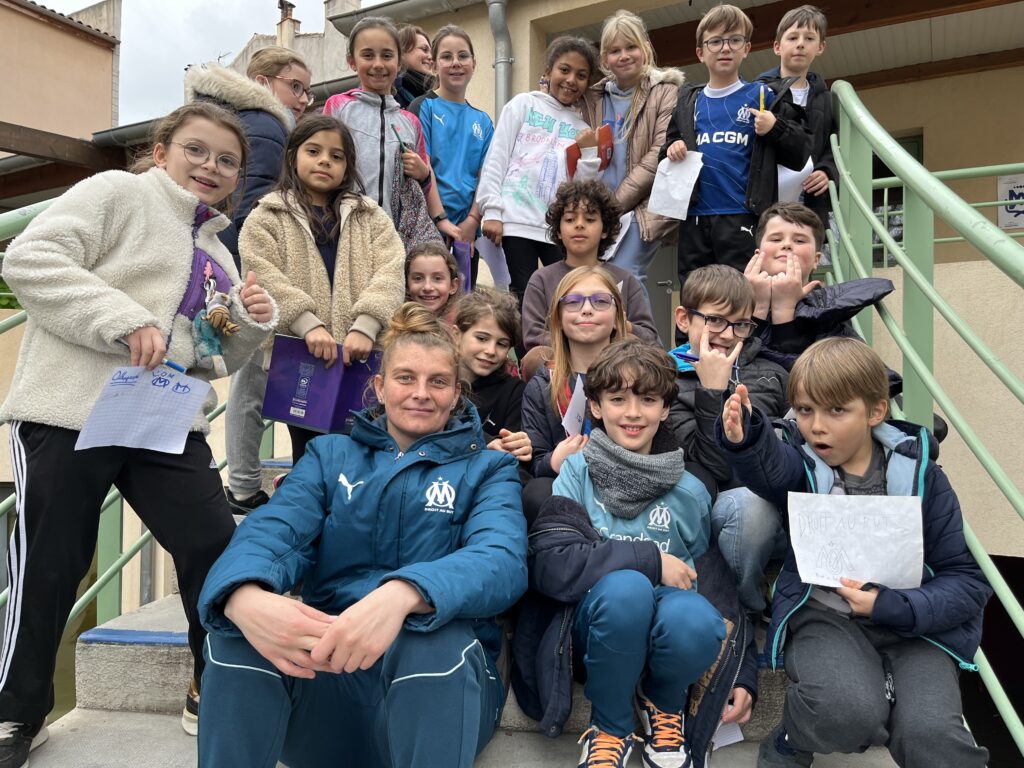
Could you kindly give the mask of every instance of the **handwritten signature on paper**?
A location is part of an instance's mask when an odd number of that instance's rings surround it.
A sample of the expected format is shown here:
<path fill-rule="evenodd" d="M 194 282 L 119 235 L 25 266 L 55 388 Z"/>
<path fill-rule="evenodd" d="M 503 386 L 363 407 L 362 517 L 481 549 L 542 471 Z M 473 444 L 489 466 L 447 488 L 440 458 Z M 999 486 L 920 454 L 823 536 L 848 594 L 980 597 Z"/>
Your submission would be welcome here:
<path fill-rule="evenodd" d="M 112 377 L 111 382 L 113 385 L 120 386 L 133 386 L 138 383 L 141 374 L 130 374 L 118 369 Z"/>

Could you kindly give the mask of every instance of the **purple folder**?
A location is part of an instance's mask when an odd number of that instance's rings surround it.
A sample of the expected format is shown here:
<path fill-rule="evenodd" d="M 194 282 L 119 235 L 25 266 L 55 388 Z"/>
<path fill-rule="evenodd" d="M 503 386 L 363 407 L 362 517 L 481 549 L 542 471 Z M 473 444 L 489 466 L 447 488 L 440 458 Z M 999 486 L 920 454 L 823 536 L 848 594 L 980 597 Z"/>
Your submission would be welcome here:
<path fill-rule="evenodd" d="M 459 241 L 453 241 L 451 251 L 456 261 L 463 293 L 467 294 L 472 292 L 473 288 L 471 281 L 471 266 L 472 246 L 470 243 Z"/>
<path fill-rule="evenodd" d="M 347 368 L 342 362 L 341 345 L 338 345 L 338 360 L 330 369 L 325 369 L 324 362 L 310 354 L 304 339 L 283 335 L 275 335 L 262 412 L 264 417 L 312 430 L 327 433 L 347 432 L 351 427 L 353 412 L 361 410 L 373 402 L 374 397 L 368 381 L 380 368 L 380 352 L 373 352 L 366 363 L 355 362 Z"/>

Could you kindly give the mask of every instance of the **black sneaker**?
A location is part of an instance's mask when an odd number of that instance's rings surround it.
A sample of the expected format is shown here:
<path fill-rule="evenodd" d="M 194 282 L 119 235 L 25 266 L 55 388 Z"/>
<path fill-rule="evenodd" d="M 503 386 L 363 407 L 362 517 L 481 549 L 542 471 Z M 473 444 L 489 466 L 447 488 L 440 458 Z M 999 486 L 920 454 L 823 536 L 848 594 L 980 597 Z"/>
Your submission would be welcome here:
<path fill-rule="evenodd" d="M 233 514 L 243 515 L 247 515 L 255 509 L 265 504 L 269 501 L 269 496 L 261 489 L 254 494 L 243 499 L 236 498 L 229 488 L 225 489 L 228 502 Z"/>
<path fill-rule="evenodd" d="M 198 736 L 198 723 L 200 696 L 195 679 L 191 678 L 182 715 L 181 725 L 184 731 L 191 736 Z"/>
<path fill-rule="evenodd" d="M 788 737 L 784 728 L 780 723 L 760 745 L 757 763 L 757 768 L 810 768 L 813 763 L 814 753 L 795 749 L 788 744 Z"/>
<path fill-rule="evenodd" d="M 22 768 L 29 765 L 29 752 L 45 742 L 48 737 L 48 731 L 45 723 L 39 724 L 29 724 L 7 721 L 1 721 L 0 726 L 0 768 Z"/>

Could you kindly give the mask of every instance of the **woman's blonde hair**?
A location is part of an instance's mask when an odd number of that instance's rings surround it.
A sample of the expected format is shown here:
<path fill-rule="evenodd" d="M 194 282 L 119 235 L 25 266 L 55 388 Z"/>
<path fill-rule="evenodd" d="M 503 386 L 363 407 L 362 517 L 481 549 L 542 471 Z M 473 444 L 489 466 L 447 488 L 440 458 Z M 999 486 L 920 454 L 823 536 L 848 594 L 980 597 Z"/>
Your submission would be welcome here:
<path fill-rule="evenodd" d="M 569 398 L 564 391 L 572 374 L 570 343 L 563 330 L 560 300 L 570 293 L 573 287 L 589 276 L 595 277 L 605 284 L 606 289 L 613 296 L 615 318 L 612 332 L 609 341 L 625 338 L 627 330 L 623 299 L 610 272 L 601 266 L 583 266 L 574 269 L 564 276 L 558 284 L 550 305 L 548 319 L 553 354 L 550 366 L 551 404 L 557 410 L 567 407 Z"/>
<path fill-rule="evenodd" d="M 641 77 L 647 77 L 656 65 L 655 52 L 650 40 L 644 21 L 638 15 L 626 10 L 620 10 L 604 21 L 600 42 L 600 68 L 608 77 L 613 77 L 612 73 L 605 65 L 606 56 L 614 40 L 620 36 L 627 41 L 640 47 L 644 55 L 644 62 L 641 72 Z M 636 110 L 640 95 L 640 88 L 636 87 L 629 108 L 623 120 L 623 135 L 629 135 L 635 122 Z"/>
<path fill-rule="evenodd" d="M 456 375 L 459 369 L 459 354 L 451 335 L 447 329 L 437 317 L 425 307 L 415 302 L 406 302 L 394 313 L 381 339 L 382 356 L 381 361 L 381 374 L 387 370 L 390 358 L 395 349 L 406 344 L 414 344 L 437 350 L 448 358 Z"/>
<path fill-rule="evenodd" d="M 294 66 L 311 71 L 303 59 L 290 49 L 278 46 L 269 46 L 256 51 L 251 58 L 246 71 L 247 78 L 254 80 L 258 76 L 269 78 L 278 75 L 289 66 Z"/>

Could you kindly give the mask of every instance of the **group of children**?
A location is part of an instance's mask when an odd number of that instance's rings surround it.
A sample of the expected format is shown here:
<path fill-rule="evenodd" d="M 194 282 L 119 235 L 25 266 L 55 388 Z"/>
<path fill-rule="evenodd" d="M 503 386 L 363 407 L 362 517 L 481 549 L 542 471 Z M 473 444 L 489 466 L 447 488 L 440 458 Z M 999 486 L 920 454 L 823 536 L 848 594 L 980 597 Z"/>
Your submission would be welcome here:
<path fill-rule="evenodd" d="M 425 309 L 448 341 L 415 331 L 423 350 L 452 350 L 460 385 L 433 373 L 428 352 L 375 377 L 377 399 L 390 392 L 383 437 L 362 425 L 373 452 L 406 448 L 446 424 L 435 394 L 443 391 L 454 422 L 463 395 L 480 418 L 460 416 L 459 461 L 483 447 L 511 455 L 521 483 L 530 589 L 517 612 L 511 680 L 520 706 L 555 737 L 570 714 L 572 679 L 584 679 L 593 714 L 578 766 L 624 766 L 638 743 L 652 768 L 703 765 L 719 722 L 746 723 L 757 697 L 755 626 L 765 607 L 765 572 L 770 559 L 784 560 L 771 604 L 766 656 L 792 677 L 782 721 L 759 751 L 758 766 L 810 765 L 815 752 L 854 752 L 885 743 L 901 765 L 984 765 L 986 757 L 961 722 L 956 670 L 971 668 L 989 588 L 965 545 L 959 508 L 926 430 L 887 420 L 888 371 L 845 321 L 892 289 L 884 280 L 825 287 L 810 279 L 822 252 L 832 165 L 829 94 L 809 66 L 824 49 L 825 17 L 810 5 L 786 13 L 776 35 L 780 67 L 751 84 L 739 78 L 753 26 L 738 7 L 711 8 L 697 28 L 697 56 L 709 69 L 707 86 L 683 85 L 678 72 L 659 70 L 642 20 L 623 10 L 606 20 L 598 50 L 582 39 L 561 36 L 547 48 L 543 89 L 513 97 L 494 124 L 465 98 L 476 64 L 470 36 L 454 25 L 428 35 L 375 16 L 362 19 L 348 37 L 348 61 L 361 83 L 311 115 L 310 68 L 281 48 L 254 57 L 247 79 L 212 66 L 188 72 L 191 102 L 163 120 L 155 135 L 151 169 L 135 176 L 110 171 L 76 187 L 40 216 L 8 251 L 3 274 L 30 313 L 25 345 L 2 416 L 11 420 L 19 519 L 11 555 L 12 591 L 0 671 L 0 766 L 22 767 L 42 739 L 57 641 L 95 540 L 100 499 L 116 484 L 176 560 L 196 664 L 182 725 L 197 732 L 204 632 L 196 607 L 204 577 L 232 534 L 229 510 L 253 514 L 240 540 L 281 512 L 258 487 L 260 412 L 273 331 L 299 337 L 325 366 L 348 365 L 404 344 L 395 330 Z M 235 373 L 228 416 L 229 488 L 221 495 L 200 418 L 182 457 L 115 448 L 74 453 L 74 441 L 109 369 L 127 364 L 155 367 L 168 359 L 212 377 L 190 341 L 216 293 L 238 331 L 218 328 L 226 371 Z M 847 580 L 831 597 L 800 582 L 788 537 L 788 491 L 922 497 L 926 571 L 919 589 L 897 589 Z M 643 283 L 654 253 L 678 230 L 681 301 L 674 318 L 687 343 L 665 352 Z M 658 162 L 698 150 L 705 160 L 687 220 L 680 224 L 646 210 Z M 476 269 L 462 273 L 447 241 L 474 242 L 481 234 L 504 251 L 512 292 L 473 287 Z M 316 447 L 342 444 L 290 425 L 296 474 L 281 487 L 296 497 Z M 216 635 L 238 633 L 221 598 L 205 602 L 207 625 Z M 74 397 L 44 371 L 55 358 L 79 368 Z M 461 482 L 444 472 L 426 492 L 429 509 L 455 510 L 441 492 Z M 156 237 L 167 255 L 110 271 Z M 777 200 L 780 184 L 799 173 L 804 202 Z M 596 129 L 609 124 L 615 149 L 602 170 Z M 419 582 L 415 614 L 442 610 Z M 58 466 L 64 481 L 89 490 L 70 497 L 49 479 Z M 182 488 L 192 488 L 191 517 L 164 518 L 182 505 Z M 565 153 L 574 143 L 581 151 L 573 175 Z M 127 216 L 127 198 L 152 213 Z M 309 609 L 322 634 L 331 617 Z M 297 581 L 325 575 L 293 567 Z M 253 578 L 266 591 L 289 585 Z M 230 548 L 216 568 L 230 574 Z"/>

